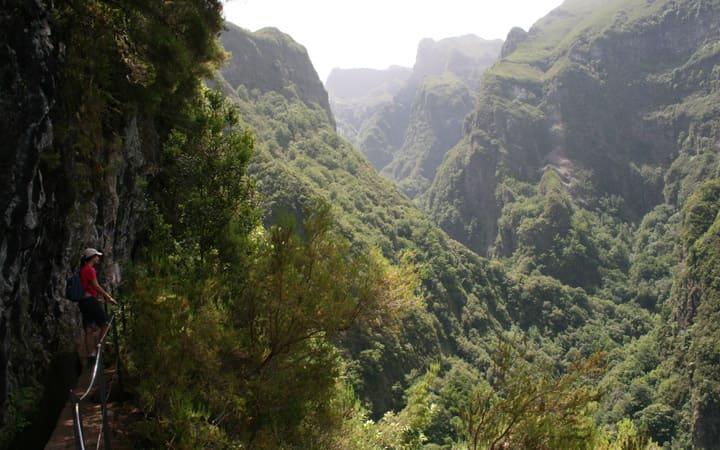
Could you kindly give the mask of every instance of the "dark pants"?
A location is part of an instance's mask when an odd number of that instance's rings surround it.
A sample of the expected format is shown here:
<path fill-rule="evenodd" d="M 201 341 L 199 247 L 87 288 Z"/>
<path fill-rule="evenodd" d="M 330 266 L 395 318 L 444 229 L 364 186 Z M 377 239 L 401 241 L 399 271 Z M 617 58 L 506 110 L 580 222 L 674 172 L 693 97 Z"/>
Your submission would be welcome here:
<path fill-rule="evenodd" d="M 80 300 L 79 305 L 82 316 L 83 327 L 86 329 L 93 326 L 102 327 L 108 324 L 108 321 L 102 304 L 94 297 L 88 297 Z"/>

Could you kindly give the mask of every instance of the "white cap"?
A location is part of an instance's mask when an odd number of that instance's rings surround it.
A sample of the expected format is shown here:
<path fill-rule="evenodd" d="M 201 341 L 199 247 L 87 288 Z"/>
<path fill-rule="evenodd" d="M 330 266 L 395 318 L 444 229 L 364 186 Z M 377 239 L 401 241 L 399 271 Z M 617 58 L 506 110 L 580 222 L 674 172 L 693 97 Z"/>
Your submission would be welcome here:
<path fill-rule="evenodd" d="M 93 248 L 86 248 L 83 252 L 83 256 L 86 260 L 96 255 L 100 256 L 104 254 L 102 253 L 97 250 Z"/>

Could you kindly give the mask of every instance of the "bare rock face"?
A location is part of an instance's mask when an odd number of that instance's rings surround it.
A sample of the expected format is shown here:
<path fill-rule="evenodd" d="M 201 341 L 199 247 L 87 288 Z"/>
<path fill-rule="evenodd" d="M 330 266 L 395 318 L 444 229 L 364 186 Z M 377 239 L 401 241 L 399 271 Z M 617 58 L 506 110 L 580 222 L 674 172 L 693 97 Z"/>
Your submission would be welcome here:
<path fill-rule="evenodd" d="M 526 31 L 519 27 L 513 27 L 508 34 L 507 38 L 503 45 L 501 52 L 501 58 L 504 58 L 514 52 L 517 47 L 526 40 L 527 40 L 528 34 Z"/>
<path fill-rule="evenodd" d="M 2 72 L 0 98 L 0 125 L 3 137 L 0 158 L 0 208 L 2 212 L 0 254 L 0 396 L 2 427 L 14 427 L 23 411 L 18 411 L 24 398 L 31 396 L 41 399 L 41 386 L 49 374 L 47 369 L 52 365 L 67 374 L 73 363 L 68 357 L 75 336 L 67 333 L 77 321 L 75 313 L 68 323 L 58 319 L 66 314 L 71 305 L 53 300 L 52 268 L 58 264 L 53 258 L 39 257 L 44 225 L 43 211 L 52 201 L 45 190 L 41 173 L 38 169 L 40 154 L 52 144 L 52 124 L 49 114 L 57 91 L 53 73 L 57 58 L 56 48 L 51 39 L 47 5 L 35 1 L 25 5 L 16 0 L 0 16 L 1 27 L 0 65 Z M 60 398 L 55 398 L 50 409 L 57 409 Z M 64 376 L 66 385 L 71 381 L 71 373 Z"/>
<path fill-rule="evenodd" d="M 261 93 L 272 91 L 280 93 L 287 98 L 298 98 L 309 106 L 315 105 L 325 112 L 331 124 L 335 123 L 330 107 L 328 96 L 311 62 L 306 49 L 295 41 L 288 35 L 274 28 L 264 28 L 253 33 L 231 23 L 225 23 L 226 30 L 219 36 L 223 46 L 232 56 L 218 73 L 235 90 L 242 84 L 250 91 L 257 89 Z"/>
<path fill-rule="evenodd" d="M 80 250 L 91 245 L 106 254 L 98 272 L 101 283 L 112 291 L 121 281 L 121 262 L 129 257 L 143 208 L 143 195 L 136 183 L 137 176 L 147 169 L 147 156 L 155 147 L 151 128 L 135 118 L 129 118 L 124 129 L 124 154 L 107 157 L 101 189 L 90 197 L 76 198 L 71 181 L 72 159 L 63 157 L 58 163 L 53 132 L 53 108 L 59 96 L 59 71 L 62 65 L 64 44 L 58 40 L 51 14 L 52 0 L 11 0 L 3 2 L 0 20 L 0 193 L 0 388 L 0 447 L 19 448 L 42 448 L 78 374 L 79 366 L 77 347 L 81 330 L 79 310 L 75 304 L 63 298 L 66 277 L 78 267 Z"/>
<path fill-rule="evenodd" d="M 650 175 L 651 170 L 665 170 L 683 148 L 692 144 L 677 144 L 684 140 L 696 140 L 699 135 L 710 144 L 718 135 L 707 123 L 716 119 L 710 76 L 719 59 L 712 43 L 717 42 L 719 9 L 711 2 L 699 1 L 692 4 L 668 2 L 659 13 L 649 7 L 650 3 L 637 2 L 638 11 L 647 7 L 645 19 L 632 19 L 619 4 L 616 20 L 601 32 L 590 32 L 576 24 L 595 13 L 595 9 L 575 10 L 584 4 L 567 2 L 538 23 L 528 32 L 513 28 L 502 51 L 503 58 L 487 72 L 482 81 L 476 110 L 467 118 L 465 136 L 473 145 L 456 147 L 444 161 L 427 195 L 427 208 L 438 223 L 456 239 L 483 255 L 494 245 L 496 234 L 492 232 L 503 207 L 485 207 L 496 202 L 497 184 L 459 183 L 460 179 L 481 169 L 469 166 L 480 159 L 477 155 L 493 155 L 498 164 L 477 173 L 501 173 L 498 182 L 508 178 L 536 184 L 547 167 L 558 170 L 578 201 L 587 202 L 574 180 L 591 170 L 590 181 L 597 196 L 612 195 L 623 199 L 622 215 L 626 220 L 635 221 L 665 199 L 677 204 L 677 182 L 664 187 L 662 178 Z M 680 179 L 681 169 L 669 172 L 668 181 Z"/>

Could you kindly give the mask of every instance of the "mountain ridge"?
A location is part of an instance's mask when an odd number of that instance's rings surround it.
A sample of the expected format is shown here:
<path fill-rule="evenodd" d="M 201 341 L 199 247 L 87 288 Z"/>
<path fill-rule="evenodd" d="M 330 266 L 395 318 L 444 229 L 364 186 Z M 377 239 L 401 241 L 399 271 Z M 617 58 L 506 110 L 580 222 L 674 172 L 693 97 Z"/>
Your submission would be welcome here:
<path fill-rule="evenodd" d="M 625 336 L 639 337 L 650 329 L 651 315 L 637 305 L 619 304 L 541 274 L 524 274 L 479 256 L 437 228 L 417 206 L 386 178 L 381 177 L 362 154 L 337 135 L 325 118 L 321 108 L 271 92 L 255 92 L 221 81 L 248 125 L 256 131 L 257 152 L 250 169 L 267 210 L 266 223 L 272 223 L 285 211 L 297 215 L 316 197 L 327 199 L 335 210 L 338 227 L 357 249 L 376 247 L 393 262 L 408 250 L 424 272 L 422 287 L 425 309 L 406 319 L 399 335 L 394 335 L 387 330 L 375 329 L 343 336 L 338 342 L 345 355 L 354 390 L 370 409 L 372 419 L 379 420 L 390 410 L 401 410 L 404 404 L 400 394 L 408 387 L 408 378 L 439 358 L 443 367 L 438 390 L 434 392 L 444 411 L 431 421 L 432 440 L 437 443 L 456 433 L 446 427 L 454 404 L 440 395 L 439 389 L 450 389 L 457 371 L 472 371 L 491 366 L 492 340 L 508 330 L 519 330 L 555 342 L 544 350 L 564 364 L 579 355 L 588 356 L 597 350 L 592 342 L 599 339 L 610 349 L 621 351 Z M 548 178 L 547 185 L 549 207 L 573 208 L 555 200 L 559 182 Z"/>
<path fill-rule="evenodd" d="M 429 179 L 424 151 L 445 122 L 463 131 L 426 192 L 412 200 L 337 133 L 327 95 L 303 47 L 278 29 L 251 32 L 229 25 L 222 35 L 233 55 L 214 81 L 228 96 L 201 85 L 221 64 L 223 52 L 215 39 L 222 26 L 221 2 L 154 3 L 74 2 L 56 10 L 51 2 L 40 0 L 0 15 L 4 38 L 0 104 L 9 141 L 3 147 L 0 202 L 5 212 L 2 237 L 0 385 L 0 448 L 41 447 L 46 427 L 77 375 L 78 308 L 62 298 L 64 282 L 80 249 L 91 245 L 106 254 L 99 272 L 103 286 L 122 290 L 129 313 L 126 343 L 128 382 L 138 408 L 135 446 L 298 448 L 447 448 L 461 446 L 475 430 L 467 423 L 490 411 L 501 429 L 507 400 L 541 394 L 529 410 L 517 411 L 517 426 L 503 433 L 513 447 L 610 448 L 634 442 L 651 447 L 715 449 L 720 439 L 720 286 L 720 2 L 716 0 L 567 1 L 526 33 L 512 30 L 501 51 L 504 57 L 484 73 L 477 92 L 453 75 L 428 76 L 407 88 L 394 84 L 396 102 L 367 129 L 381 152 L 407 143 L 406 159 L 392 166 L 417 193 Z M 371 323 L 335 333 L 334 315 L 361 286 L 337 281 L 334 264 L 352 278 L 358 266 L 402 278 L 405 267 L 416 271 L 406 295 L 419 303 L 395 319 L 375 316 Z M 335 214 L 326 239 L 317 249 L 306 214 L 319 204 Z M 477 96 L 471 114 L 461 121 L 443 115 L 453 100 Z M 322 275 L 312 285 L 313 261 L 320 261 Z M 589 378 L 574 370 L 580 366 L 598 370 Z M 467 68 L 463 57 L 451 57 L 453 67 Z M 418 204 L 424 201 L 447 233 Z M 305 344 L 276 358 L 297 339 Z M 374 264 L 351 265 L 367 254 Z M 121 267 L 133 263 L 125 285 Z M 546 385 L 559 394 L 543 397 Z"/>
<path fill-rule="evenodd" d="M 651 172 L 667 161 L 676 150 L 675 137 L 666 135 L 668 128 L 657 114 L 653 115 L 653 98 L 660 98 L 666 90 L 651 77 L 638 83 L 615 75 L 642 70 L 651 46 L 656 46 L 652 29 L 645 31 L 645 40 L 624 38 L 609 30 L 601 32 L 597 41 L 582 40 L 570 47 L 561 47 L 578 30 L 586 30 L 594 21 L 572 13 L 564 6 L 554 11 L 529 31 L 527 39 L 489 71 L 484 83 L 479 104 L 466 131 L 469 142 L 450 159 L 457 159 L 461 153 L 485 153 L 489 159 L 481 171 L 489 172 L 484 179 L 492 179 L 497 165 L 502 163 L 512 176 L 520 180 L 537 182 L 544 166 L 548 164 L 569 175 L 591 168 L 596 172 L 592 180 L 600 191 L 621 196 L 627 203 L 626 214 L 638 218 L 636 211 L 647 211 L 662 199 L 661 188 L 646 176 L 646 184 L 631 181 L 639 170 L 615 165 L 611 158 L 601 159 L 602 152 L 582 154 L 581 147 L 603 146 L 616 158 L 624 158 L 618 149 L 627 148 L 624 142 L 632 142 L 634 164 Z M 484 254 L 492 244 L 495 233 L 493 224 L 499 217 L 499 209 L 494 208 L 494 182 L 486 189 L 465 189 L 457 183 L 460 194 L 453 190 L 462 206 L 464 197 L 475 199 L 463 207 L 459 217 L 471 218 L 474 211 L 485 211 L 486 219 L 480 219 L 481 229 L 487 229 L 482 239 L 460 229 L 468 225 L 449 222 L 440 205 L 454 202 L 449 198 L 437 199 L 448 186 L 435 185 L 427 206 L 452 235 Z M 594 136 L 577 135 L 584 123 L 607 127 L 598 130 Z M 660 45 L 671 46 L 686 29 L 674 27 L 673 35 L 667 34 Z M 627 105 L 641 105 L 644 112 L 628 117 Z M 472 136 L 472 130 L 498 130 L 491 136 Z M 555 36 L 539 50 L 542 35 Z M 639 198 L 636 193 L 651 192 L 650 198 Z M 499 121 L 492 117 L 497 111 L 503 111 Z M 497 139 L 504 144 L 501 149 L 491 139 Z M 438 176 L 437 180 L 453 178 L 447 174 Z M 630 8 L 628 13 L 639 14 L 640 10 Z M 595 110 L 583 109 L 583 105 L 593 105 Z M 663 55 L 674 55 L 667 51 L 658 48 Z M 608 15 L 607 8 L 597 16 Z"/>
<path fill-rule="evenodd" d="M 264 28 L 251 33 L 247 30 L 239 32 L 242 28 L 229 22 L 225 22 L 224 30 L 221 34 L 221 40 L 226 51 L 234 54 L 220 70 L 224 77 L 231 85 L 237 86 L 241 77 L 247 90 L 257 89 L 263 92 L 271 91 L 280 93 L 289 98 L 296 97 L 301 99 L 309 105 L 317 103 L 326 113 L 329 121 L 334 124 L 334 117 L 331 112 L 327 94 L 308 56 L 307 50 L 302 45 L 298 44 L 288 35 L 273 27 Z M 254 37 L 251 41 L 248 36 Z"/>
<path fill-rule="evenodd" d="M 437 40 L 423 39 L 418 45 L 416 60 L 411 73 L 403 85 L 396 84 L 395 89 L 376 96 L 367 91 L 364 99 L 349 99 L 333 92 L 337 83 L 331 83 L 327 85 L 333 109 L 340 123 L 349 126 L 341 126 L 339 130 L 347 140 L 357 146 L 384 175 L 399 183 L 404 192 L 412 198 L 422 195 L 429 186 L 437 168 L 448 150 L 456 144 L 460 138 L 465 115 L 473 110 L 476 87 L 484 70 L 493 64 L 499 55 L 502 44 L 502 40 L 485 40 L 473 34 Z M 362 103 L 373 103 L 373 108 L 365 108 Z"/>

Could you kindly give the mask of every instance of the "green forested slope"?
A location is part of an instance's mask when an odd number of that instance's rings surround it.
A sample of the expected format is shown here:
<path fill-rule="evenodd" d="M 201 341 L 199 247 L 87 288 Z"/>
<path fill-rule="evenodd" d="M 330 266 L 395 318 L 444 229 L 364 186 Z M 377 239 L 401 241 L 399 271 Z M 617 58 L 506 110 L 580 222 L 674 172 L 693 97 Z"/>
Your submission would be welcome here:
<path fill-rule="evenodd" d="M 637 221 L 663 199 L 664 174 L 686 146 L 700 148 L 699 139 L 712 139 L 712 119 L 715 115 L 714 65 L 717 60 L 717 3 L 707 2 L 568 2 L 537 23 L 515 48 L 487 73 L 482 84 L 477 108 L 464 141 L 449 157 L 429 193 L 427 205 L 436 219 L 450 234 L 485 255 L 493 245 L 505 200 L 496 201 L 502 184 L 509 179 L 536 184 L 548 168 L 559 172 L 572 195 L 590 205 L 603 196 L 615 196 L 622 200 L 618 213 L 623 220 Z M 677 189 L 678 177 L 670 172 L 668 187 Z M 670 190 L 664 196 L 676 203 Z"/>
<path fill-rule="evenodd" d="M 347 375 L 359 394 L 376 415 L 402 407 L 409 398 L 402 392 L 432 362 L 440 362 L 437 378 L 429 393 L 440 406 L 421 429 L 429 441 L 441 444 L 462 439 L 461 410 L 474 386 L 470 380 L 481 378 L 492 364 L 499 337 L 514 328 L 528 334 L 538 360 L 553 361 L 544 376 L 549 376 L 570 361 L 589 357 L 597 351 L 619 352 L 625 342 L 649 332 L 652 316 L 635 304 L 619 305 L 539 273 L 508 272 L 500 266 L 480 257 L 450 239 L 388 181 L 381 177 L 361 154 L 337 136 L 321 108 L 312 108 L 301 98 L 289 98 L 269 89 L 253 89 L 229 83 L 225 73 L 232 69 L 234 79 L 243 80 L 242 67 L 222 68 L 220 83 L 239 107 L 240 116 L 256 133 L 256 154 L 249 171 L 256 180 L 269 224 L 286 212 L 298 215 L 317 197 L 330 201 L 341 233 L 352 241 L 355 250 L 376 246 L 388 258 L 397 263 L 409 251 L 412 259 L 423 270 L 422 297 L 426 307 L 406 318 L 398 331 L 386 326 L 350 331 L 336 340 L 347 356 Z M 546 196 L 549 214 L 554 214 L 556 202 L 568 210 L 568 222 L 577 225 L 578 235 L 587 234 L 588 218 L 583 215 L 569 197 L 565 200 L 561 182 L 549 176 L 541 195 Z M 627 258 L 617 247 L 624 245 L 623 237 L 597 236 L 603 258 Z M 243 47 L 225 45 L 232 54 L 243 53 Z M 289 77 L 282 85 L 291 86 L 299 81 Z M 254 34 L 233 29 L 229 33 L 243 32 L 251 42 Z M 595 283 L 599 275 L 594 275 L 586 282 Z M 300 93 L 302 86 L 292 88 Z"/>
<path fill-rule="evenodd" d="M 222 20 L 218 2 L 94 2 L 64 3 L 54 19 L 67 21 L 68 44 L 56 117 L 59 156 L 49 155 L 42 169 L 55 180 L 72 177 L 80 194 L 102 188 L 94 175 L 105 174 L 133 139 L 151 143 L 145 170 L 122 181 L 147 195 L 134 200 L 144 213 L 139 237 L 128 243 L 124 234 L 109 246 L 133 253 L 122 287 L 128 315 L 122 348 L 135 448 L 523 448 L 648 448 L 650 438 L 673 448 L 714 448 L 718 440 L 717 284 L 719 191 L 717 180 L 717 2 L 568 2 L 526 35 L 516 30 L 501 62 L 483 80 L 478 106 L 460 143 L 446 161 L 427 200 L 438 221 L 476 252 L 451 239 L 336 132 L 326 96 L 303 47 L 275 28 L 252 33 L 230 25 L 220 38 L 231 56 L 214 83 L 229 95 L 203 88 L 201 82 L 223 59 L 214 39 Z M 10 443 L 37 401 L 32 389 L 13 391 L 13 429 L 3 428 L 0 443 Z M 437 80 L 424 96 L 456 92 L 454 81 Z M 121 131 L 134 121 L 143 122 L 133 134 Z"/>
<path fill-rule="evenodd" d="M 471 250 L 441 232 L 398 188 L 377 174 L 366 158 L 339 137 L 304 48 L 276 29 L 252 33 L 230 26 L 221 39 L 232 59 L 221 70 L 216 83 L 230 96 L 234 109 L 209 92 L 194 108 L 201 112 L 169 141 L 165 195 L 161 195 L 147 260 L 138 266 L 138 318 L 147 315 L 159 325 L 136 331 L 134 357 L 139 401 L 148 415 L 144 436 L 158 443 L 181 439 L 187 445 L 247 445 L 263 448 L 493 448 L 505 444 L 523 448 L 647 448 L 655 441 L 679 448 L 712 448 L 716 440 L 714 293 L 717 190 L 713 180 L 693 194 L 702 183 L 717 176 L 716 63 L 717 6 L 716 2 L 568 2 L 524 36 L 516 30 L 502 60 L 483 78 L 477 108 L 467 124 L 465 136 L 444 163 L 426 200 L 437 221 Z M 184 360 L 174 384 L 142 377 L 148 365 L 162 366 L 175 358 Z M 203 208 L 204 200 L 220 195 L 237 214 Z M 204 183 L 203 170 L 228 164 L 234 171 L 216 170 L 211 184 Z M 223 122 L 241 121 L 234 133 L 219 133 Z M 250 148 L 255 151 L 244 178 L 244 164 Z M 396 133 L 388 121 L 382 133 Z"/>
<path fill-rule="evenodd" d="M 381 177 L 362 155 L 338 136 L 320 109 L 306 107 L 300 98 L 284 99 L 273 90 L 249 91 L 241 84 L 230 88 L 236 93 L 231 97 L 239 107 L 241 117 L 256 132 L 256 154 L 249 171 L 256 179 L 268 223 L 274 223 L 283 212 L 298 215 L 317 198 L 327 199 L 336 212 L 339 229 L 358 249 L 376 247 L 389 258 L 398 262 L 404 252 L 411 252 L 415 261 L 429 274 L 424 286 L 428 292 L 429 309 L 435 315 L 421 314 L 411 320 L 405 333 L 413 333 L 413 338 L 384 336 L 380 350 L 364 352 L 369 336 L 353 336 L 348 343 L 360 359 L 357 369 L 376 379 L 366 389 L 375 392 L 374 402 L 379 413 L 398 406 L 400 398 L 391 398 L 389 388 L 400 381 L 410 369 L 423 367 L 443 351 L 456 348 L 462 310 L 470 297 L 486 299 L 493 309 L 497 308 L 494 294 L 486 292 L 492 276 L 486 263 L 452 242 L 438 229 L 389 181 Z M 243 49 L 229 45 L 223 36 L 227 50 L 239 54 Z M 485 312 L 488 322 L 497 320 L 498 312 Z M 225 72 L 234 70 L 227 65 L 220 72 L 226 83 Z M 445 292 L 452 292 L 451 299 L 447 299 Z M 384 334 L 381 328 L 373 333 Z M 298 82 L 290 77 L 288 83 Z"/>
<path fill-rule="evenodd" d="M 718 202 L 713 190 L 718 176 L 720 57 L 717 44 L 720 33 L 720 4 L 716 1 L 628 1 L 618 2 L 568 1 L 539 21 L 528 33 L 513 29 L 500 61 L 483 78 L 478 103 L 462 142 L 448 155 L 425 199 L 432 216 L 449 234 L 480 253 L 500 258 L 511 272 L 544 275 L 624 307 L 642 307 L 648 315 L 640 321 L 639 339 L 625 339 L 626 347 L 611 352 L 598 419 L 612 424 L 627 416 L 657 441 L 678 448 L 718 448 L 717 405 L 714 401 L 717 345 L 717 334 L 711 325 L 715 312 L 714 287 L 714 223 Z"/>

